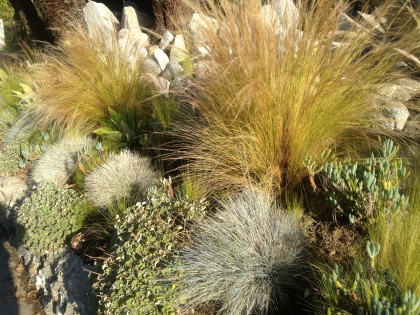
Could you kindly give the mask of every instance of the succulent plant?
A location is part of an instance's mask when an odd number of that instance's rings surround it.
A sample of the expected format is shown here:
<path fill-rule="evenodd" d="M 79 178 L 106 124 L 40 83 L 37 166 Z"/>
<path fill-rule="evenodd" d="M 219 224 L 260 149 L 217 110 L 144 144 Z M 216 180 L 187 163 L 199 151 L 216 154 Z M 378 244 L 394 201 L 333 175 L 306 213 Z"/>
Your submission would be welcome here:
<path fill-rule="evenodd" d="M 416 315 L 420 314 L 420 298 L 410 291 L 402 292 L 396 282 L 392 275 L 385 270 L 377 270 L 375 266 L 375 258 L 378 254 L 380 250 L 380 244 L 367 241 L 366 246 L 366 252 L 369 258 L 366 263 L 354 262 L 352 268 L 346 269 L 342 266 L 335 264 L 334 267 L 322 273 L 321 280 L 320 293 L 323 298 L 327 314 L 334 314 L 338 311 L 344 311 L 352 314 L 375 315 Z"/>
<path fill-rule="evenodd" d="M 388 139 L 383 142 L 380 154 L 377 158 L 373 152 L 369 158 L 361 161 L 353 162 L 349 158 L 342 160 L 335 158 L 331 161 L 326 161 L 321 171 L 318 165 L 308 157 L 306 165 L 309 170 L 315 169 L 329 180 L 329 184 L 326 188 L 328 200 L 336 207 L 341 209 L 347 216 L 351 223 L 370 217 L 375 213 L 381 211 L 385 213 L 403 211 L 408 206 L 408 197 L 401 192 L 401 185 L 405 179 L 409 176 L 409 172 L 401 159 L 397 158 L 398 146 L 394 144 L 392 140 Z"/>

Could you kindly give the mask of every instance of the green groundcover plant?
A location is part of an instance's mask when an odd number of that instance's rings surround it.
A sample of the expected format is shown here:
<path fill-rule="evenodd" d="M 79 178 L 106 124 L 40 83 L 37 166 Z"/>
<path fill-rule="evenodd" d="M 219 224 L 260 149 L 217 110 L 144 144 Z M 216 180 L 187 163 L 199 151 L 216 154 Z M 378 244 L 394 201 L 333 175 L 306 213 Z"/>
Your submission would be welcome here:
<path fill-rule="evenodd" d="M 202 217 L 206 208 L 206 203 L 202 201 L 191 201 L 186 198 L 174 195 L 170 185 L 170 181 L 164 180 L 160 186 L 150 188 L 144 200 L 125 210 L 116 220 L 114 235 L 108 258 L 103 262 L 102 269 L 103 273 L 99 275 L 94 287 L 99 299 L 99 313 L 104 314 L 177 314 L 180 287 L 177 282 L 180 274 L 179 259 L 176 254 L 182 245 L 182 238 L 187 236 L 192 222 Z"/>
<path fill-rule="evenodd" d="M 18 243 L 22 244 L 38 255 L 48 254 L 64 245 L 70 236 L 82 227 L 84 220 L 93 209 L 89 204 L 85 198 L 77 193 L 73 189 L 59 187 L 52 183 L 42 182 L 21 205 L 14 209 L 17 215 L 16 220 L 16 238 Z"/>

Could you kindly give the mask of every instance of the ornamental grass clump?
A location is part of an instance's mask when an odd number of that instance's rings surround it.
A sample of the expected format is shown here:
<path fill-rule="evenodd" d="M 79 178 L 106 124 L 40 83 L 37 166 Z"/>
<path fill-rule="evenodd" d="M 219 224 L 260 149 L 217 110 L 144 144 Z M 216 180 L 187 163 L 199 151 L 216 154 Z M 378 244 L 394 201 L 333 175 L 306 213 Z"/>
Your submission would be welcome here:
<path fill-rule="evenodd" d="M 54 123 L 64 130 L 71 132 L 75 130 L 89 132 L 101 126 L 101 121 L 110 119 L 109 109 L 119 112 L 127 110 L 139 117 L 147 116 L 149 112 L 149 102 L 152 92 L 150 85 L 143 74 L 141 57 L 134 66 L 125 53 L 119 49 L 117 35 L 110 32 L 106 38 L 99 36 L 92 38 L 80 24 L 74 22 L 68 31 L 64 33 L 59 45 L 59 49 L 47 52 L 43 57 L 46 61 L 39 66 L 35 74 L 38 85 L 35 100 L 31 107 L 38 123 L 45 124 Z M 137 53 L 133 48 L 132 54 Z"/>
<path fill-rule="evenodd" d="M 192 243 L 180 252 L 183 271 L 181 283 L 184 287 L 182 297 L 186 308 L 195 308 L 208 304 L 214 304 L 220 306 L 218 313 L 227 314 L 265 314 L 268 310 L 287 308 L 288 294 L 297 287 L 304 270 L 305 252 L 304 248 L 305 242 L 304 232 L 293 215 L 279 210 L 268 195 L 259 191 L 249 189 L 222 205 L 222 209 L 213 216 L 206 219 L 193 229 Z"/>
<path fill-rule="evenodd" d="M 378 265 L 382 268 L 387 269 L 395 278 L 399 287 L 403 290 L 410 290 L 420 297 L 420 235 L 419 231 L 420 223 L 420 162 L 416 160 L 413 167 L 409 190 L 409 199 L 408 206 L 403 212 L 391 213 L 387 215 L 383 214 L 378 216 L 376 224 L 369 227 L 369 233 L 373 239 L 381 244 L 381 251 L 378 257 Z"/>
<path fill-rule="evenodd" d="M 134 202 L 135 200 L 146 192 L 148 188 L 157 183 L 157 175 L 152 167 L 149 159 L 138 155 L 127 150 L 124 150 L 119 153 L 112 156 L 101 165 L 96 168 L 90 173 L 86 175 L 85 184 L 86 197 L 95 205 L 99 207 L 104 207 L 109 206 L 115 201 L 119 199 L 127 199 L 132 198 Z"/>
<path fill-rule="evenodd" d="M 192 88 L 186 91 L 184 96 L 198 113 L 199 118 L 181 126 L 176 132 L 183 143 L 177 153 L 189 162 L 186 167 L 194 173 L 200 173 L 211 193 L 240 190 L 249 183 L 280 194 L 294 189 L 309 174 L 303 163 L 306 155 L 319 157 L 325 149 L 332 148 L 338 156 L 347 148 L 360 146 L 370 135 L 385 132 L 379 128 L 382 107 L 372 104 L 372 97 L 376 92 L 378 84 L 389 82 L 397 74 L 395 64 L 401 59 L 398 49 L 411 53 L 419 44 L 418 32 L 401 30 L 392 34 L 392 39 L 377 33 L 370 23 L 362 20 L 349 22 L 347 31 L 340 30 L 347 7 L 343 2 L 331 0 L 301 2 L 297 9 L 298 14 L 275 9 L 276 4 L 261 6 L 260 1 L 234 2 L 225 0 L 217 1 L 195 1 L 183 0 L 188 11 L 198 13 L 202 20 L 180 25 L 186 35 L 192 29 L 191 45 L 201 44 L 200 51 L 208 51 L 207 55 L 201 58 L 200 72 L 192 80 Z M 385 13 L 377 10 L 378 19 Z M 389 29 L 392 25 L 392 19 L 388 19 Z"/>
<path fill-rule="evenodd" d="M 44 181 L 53 182 L 60 186 L 65 185 L 76 170 L 77 165 L 76 164 L 79 155 L 84 149 L 94 145 L 94 142 L 91 138 L 83 136 L 77 136 L 73 137 L 66 137 L 62 139 L 57 143 L 48 148 L 48 150 L 35 162 L 30 171 L 29 180 L 31 184 L 38 184 Z"/>

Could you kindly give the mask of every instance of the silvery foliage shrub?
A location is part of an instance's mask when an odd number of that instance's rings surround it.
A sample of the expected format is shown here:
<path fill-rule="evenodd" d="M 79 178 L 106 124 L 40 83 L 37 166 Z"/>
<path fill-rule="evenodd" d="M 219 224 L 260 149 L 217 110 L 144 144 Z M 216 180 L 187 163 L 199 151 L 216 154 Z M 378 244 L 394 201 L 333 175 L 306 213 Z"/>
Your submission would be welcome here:
<path fill-rule="evenodd" d="M 70 137 L 61 139 L 59 142 L 49 148 L 45 154 L 44 154 L 36 161 L 31 169 L 30 176 L 30 184 L 38 184 L 43 181 L 53 182 L 59 185 L 65 185 L 71 176 L 75 172 L 77 165 L 78 154 L 84 149 L 93 145 L 93 139 L 83 136 L 78 136 L 76 137 Z"/>
<path fill-rule="evenodd" d="M 124 198 L 128 198 L 132 195 L 142 195 L 146 190 L 157 182 L 157 176 L 152 167 L 148 158 L 140 156 L 127 150 L 124 150 L 119 153 L 109 158 L 106 162 L 95 169 L 87 175 L 85 183 L 86 195 L 93 204 L 99 207 L 104 207 L 110 205 L 113 201 Z"/>
<path fill-rule="evenodd" d="M 100 314 L 177 314 L 177 305 L 179 290 L 177 283 L 180 271 L 179 267 L 179 260 L 176 253 L 182 245 L 181 237 L 188 233 L 192 221 L 201 218 L 204 214 L 207 205 L 204 200 L 198 201 L 192 201 L 185 197 L 173 196 L 170 187 L 170 182 L 163 180 L 159 187 L 154 186 L 148 190 L 143 201 L 129 208 L 124 212 L 124 216 L 119 217 L 115 226 L 116 231 L 109 257 L 102 265 L 103 274 L 99 276 L 94 286 L 99 300 Z"/>
<path fill-rule="evenodd" d="M 55 250 L 64 245 L 66 238 L 81 228 L 85 217 L 91 210 L 88 201 L 74 190 L 60 187 L 53 183 L 44 182 L 37 186 L 35 191 L 27 198 L 26 198 L 21 206 L 17 206 L 14 210 L 17 214 L 16 223 L 16 237 L 18 242 L 23 244 L 35 253 L 39 255 L 45 254 Z"/>
<path fill-rule="evenodd" d="M 304 232 L 293 215 L 282 211 L 276 207 L 270 197 L 264 193 L 253 189 L 248 189 L 233 199 L 229 199 L 215 215 L 204 220 L 198 227 L 194 228 L 192 243 L 189 247 L 182 250 L 181 255 L 182 266 L 184 270 L 181 284 L 186 287 L 183 293 L 183 298 L 186 302 L 186 308 L 193 308 L 207 304 L 213 304 L 220 305 L 219 313 L 240 315 L 247 314 L 263 314 L 273 307 L 283 307 L 287 301 L 287 290 L 295 284 L 303 269 L 304 253 Z M 269 304 L 274 300 L 281 304 L 274 305 Z"/>

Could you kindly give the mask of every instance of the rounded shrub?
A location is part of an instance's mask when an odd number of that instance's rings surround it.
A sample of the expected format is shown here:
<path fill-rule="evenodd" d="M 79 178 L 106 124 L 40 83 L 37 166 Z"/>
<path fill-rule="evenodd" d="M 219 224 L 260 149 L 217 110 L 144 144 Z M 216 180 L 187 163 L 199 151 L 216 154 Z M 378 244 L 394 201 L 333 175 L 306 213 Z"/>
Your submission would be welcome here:
<path fill-rule="evenodd" d="M 59 185 L 65 185 L 76 169 L 76 163 L 80 152 L 84 149 L 93 145 L 93 139 L 83 136 L 64 138 L 54 145 L 50 147 L 46 153 L 44 154 L 36 161 L 31 169 L 30 176 L 30 182 L 33 184 L 38 184 L 43 181 L 53 182 Z"/>
<path fill-rule="evenodd" d="M 85 186 L 87 198 L 95 205 L 99 207 L 104 207 L 110 205 L 114 201 L 132 196 L 136 196 L 144 194 L 148 188 L 155 184 L 157 180 L 157 176 L 153 169 L 148 158 L 140 156 L 127 150 L 124 150 L 119 153 L 109 158 L 106 162 L 95 169 L 86 176 Z"/>
<path fill-rule="evenodd" d="M 42 255 L 55 250 L 65 244 L 66 238 L 81 228 L 85 218 L 92 210 L 92 208 L 84 197 L 78 194 L 74 190 L 59 187 L 52 183 L 42 182 L 30 196 L 26 198 L 21 206 L 14 208 L 17 214 L 16 223 L 16 237 L 18 242 L 23 244 L 38 255 Z"/>
<path fill-rule="evenodd" d="M 206 206 L 204 201 L 191 201 L 183 197 L 173 196 L 167 181 L 163 181 L 161 188 L 153 187 L 148 190 L 144 200 L 129 208 L 125 211 L 123 216 L 117 217 L 116 229 L 109 257 L 102 265 L 103 274 L 99 276 L 94 286 L 99 299 L 100 314 L 177 314 L 177 303 L 179 295 L 179 287 L 176 283 L 180 273 L 179 260 L 176 253 L 182 246 L 182 238 L 188 231 L 192 221 L 203 216 Z"/>
<path fill-rule="evenodd" d="M 189 247 L 182 250 L 181 255 L 182 266 L 184 270 L 181 283 L 185 288 L 183 292 L 183 298 L 186 302 L 186 308 L 194 308 L 207 304 L 214 304 L 220 306 L 219 312 L 223 314 L 264 314 L 272 308 L 282 308 L 286 306 L 289 290 L 297 286 L 298 278 L 302 275 L 304 268 L 304 232 L 293 215 L 282 211 L 275 207 L 271 198 L 267 195 L 255 190 L 248 189 L 241 194 L 222 205 L 222 209 L 213 216 L 204 220 L 194 231 L 192 243 Z"/>

